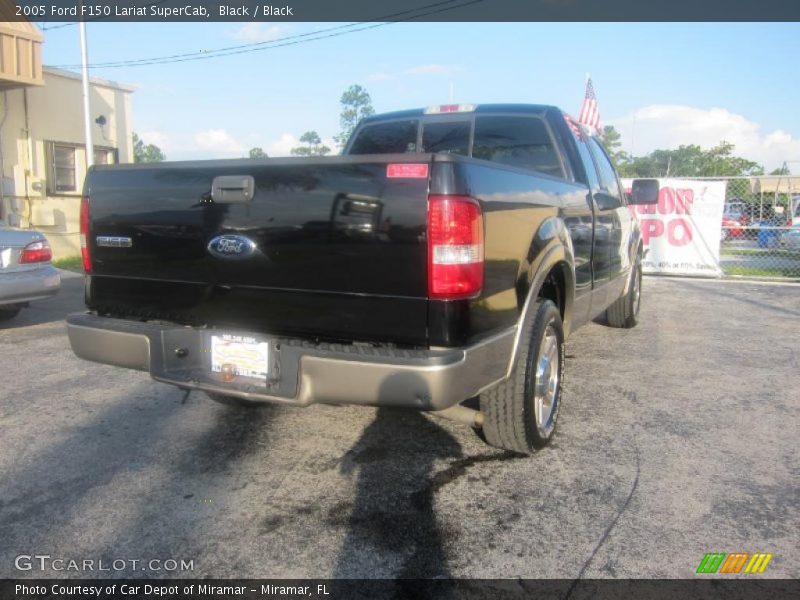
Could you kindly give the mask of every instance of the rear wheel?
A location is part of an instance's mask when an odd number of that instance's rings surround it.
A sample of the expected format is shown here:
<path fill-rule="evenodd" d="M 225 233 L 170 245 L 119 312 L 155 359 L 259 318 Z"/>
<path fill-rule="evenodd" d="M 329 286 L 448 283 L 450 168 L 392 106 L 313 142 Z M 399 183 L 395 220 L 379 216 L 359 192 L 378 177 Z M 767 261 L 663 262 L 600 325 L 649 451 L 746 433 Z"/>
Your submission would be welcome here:
<path fill-rule="evenodd" d="M 15 306 L 11 305 L 13 306 L 0 307 L 0 321 L 4 321 L 9 320 L 13 318 L 18 315 L 22 308 L 21 306 Z"/>
<path fill-rule="evenodd" d="M 641 259 L 637 260 L 631 273 L 631 280 L 628 287 L 628 292 L 623 295 L 612 304 L 606 311 L 606 318 L 609 325 L 618 328 L 631 328 L 637 326 L 641 300 L 642 268 Z"/>
<path fill-rule="evenodd" d="M 538 299 L 524 323 L 515 364 L 510 378 L 495 386 L 480 396 L 481 411 L 484 415 L 482 435 L 486 442 L 494 446 L 528 455 L 550 443 L 555 430 L 561 400 L 564 364 L 564 333 L 560 312 L 552 300 Z"/>

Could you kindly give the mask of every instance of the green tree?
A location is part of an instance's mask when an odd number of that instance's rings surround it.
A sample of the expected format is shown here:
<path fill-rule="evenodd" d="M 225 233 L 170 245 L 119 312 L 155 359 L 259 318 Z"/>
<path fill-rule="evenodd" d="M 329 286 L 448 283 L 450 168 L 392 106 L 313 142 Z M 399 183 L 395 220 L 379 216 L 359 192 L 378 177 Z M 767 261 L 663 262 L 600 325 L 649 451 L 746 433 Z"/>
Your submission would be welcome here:
<path fill-rule="evenodd" d="M 359 85 L 355 84 L 349 87 L 342 95 L 340 101 L 342 107 L 340 115 L 340 122 L 341 132 L 333 138 L 339 146 L 344 146 L 358 123 L 362 119 L 374 114 L 371 98 L 366 89 Z"/>
<path fill-rule="evenodd" d="M 133 132 L 132 135 L 134 158 L 134 163 L 161 162 L 166 160 L 166 156 L 160 148 L 153 144 L 145 144 L 143 140 L 138 137 L 137 133 Z"/>
<path fill-rule="evenodd" d="M 267 153 L 260 147 L 254 147 L 249 150 L 249 158 L 253 159 L 266 158 L 268 157 Z"/>
<path fill-rule="evenodd" d="M 321 139 L 317 132 L 312 130 L 304 133 L 299 140 L 303 145 L 291 149 L 290 154 L 297 156 L 323 156 L 329 154 L 331 150 L 329 147 L 323 144 Z"/>
<path fill-rule="evenodd" d="M 699 145 L 683 145 L 673 150 L 658 149 L 645 156 L 632 157 L 620 166 L 620 175 L 630 177 L 704 177 L 762 175 L 764 171 L 763 167 L 753 161 L 733 155 L 734 145 L 723 140 L 714 147 L 704 151 Z"/>
<path fill-rule="evenodd" d="M 629 155 L 621 149 L 621 136 L 613 126 L 605 126 L 599 136 L 601 142 L 605 148 L 615 166 L 619 169 L 621 165 L 628 161 Z"/>
<path fill-rule="evenodd" d="M 786 163 L 785 163 L 779 168 L 777 168 L 770 172 L 770 175 L 787 176 L 791 174 Z"/>

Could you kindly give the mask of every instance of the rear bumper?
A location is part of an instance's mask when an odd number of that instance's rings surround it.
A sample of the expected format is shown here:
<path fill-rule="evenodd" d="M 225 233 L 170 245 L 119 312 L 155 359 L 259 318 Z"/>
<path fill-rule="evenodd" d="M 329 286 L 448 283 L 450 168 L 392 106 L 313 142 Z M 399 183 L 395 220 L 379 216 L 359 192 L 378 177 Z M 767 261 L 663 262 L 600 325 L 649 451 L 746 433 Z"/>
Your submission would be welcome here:
<path fill-rule="evenodd" d="M 196 389 L 258 401 L 305 405 L 316 403 L 414 407 L 423 410 L 442 410 L 478 394 L 506 376 L 515 336 L 514 327 L 466 348 L 422 350 L 396 350 L 354 345 L 320 344 L 285 338 L 270 338 L 270 375 L 265 382 L 223 382 L 220 375 L 210 371 L 209 339 L 213 330 L 156 324 L 101 317 L 89 314 L 74 314 L 67 318 L 68 334 L 74 353 L 86 360 L 150 372 L 154 379 L 189 389 Z"/>
<path fill-rule="evenodd" d="M 7 272 L 0 273 L 0 305 L 21 303 L 51 297 L 59 291 L 61 281 L 59 271 L 53 267 L 49 265 L 33 269 Z"/>

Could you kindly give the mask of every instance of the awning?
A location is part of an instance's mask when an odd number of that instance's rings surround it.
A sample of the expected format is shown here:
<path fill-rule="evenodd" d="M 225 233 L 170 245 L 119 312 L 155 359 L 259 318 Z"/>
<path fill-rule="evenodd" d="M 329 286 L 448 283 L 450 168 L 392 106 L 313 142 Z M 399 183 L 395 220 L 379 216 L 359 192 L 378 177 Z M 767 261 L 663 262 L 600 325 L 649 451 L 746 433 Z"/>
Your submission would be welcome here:
<path fill-rule="evenodd" d="M 750 178 L 750 183 L 751 191 L 755 194 L 765 193 L 766 194 L 782 194 L 800 195 L 800 176 L 765 176 L 763 177 L 754 177 Z"/>
<path fill-rule="evenodd" d="M 42 33 L 35 25 L 25 20 L 15 22 L 0 22 L 0 91 L 22 87 L 44 85 L 42 72 L 41 47 L 44 38 Z M 8 6 L 3 1 L 0 17 Z"/>

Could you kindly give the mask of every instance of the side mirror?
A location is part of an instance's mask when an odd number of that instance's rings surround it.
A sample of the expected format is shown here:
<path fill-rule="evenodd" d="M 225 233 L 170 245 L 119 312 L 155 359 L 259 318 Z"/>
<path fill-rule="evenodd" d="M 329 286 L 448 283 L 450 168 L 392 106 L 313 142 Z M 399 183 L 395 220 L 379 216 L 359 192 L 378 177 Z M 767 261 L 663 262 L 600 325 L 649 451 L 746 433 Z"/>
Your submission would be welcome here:
<path fill-rule="evenodd" d="M 631 192 L 629 196 L 629 204 L 636 205 L 652 205 L 658 203 L 659 191 L 659 184 L 657 179 L 635 179 L 632 183 Z"/>

